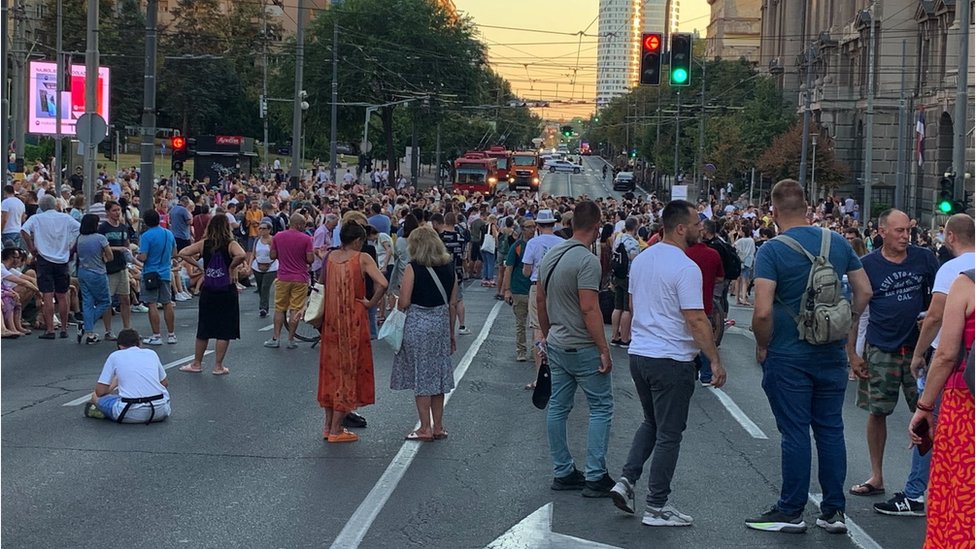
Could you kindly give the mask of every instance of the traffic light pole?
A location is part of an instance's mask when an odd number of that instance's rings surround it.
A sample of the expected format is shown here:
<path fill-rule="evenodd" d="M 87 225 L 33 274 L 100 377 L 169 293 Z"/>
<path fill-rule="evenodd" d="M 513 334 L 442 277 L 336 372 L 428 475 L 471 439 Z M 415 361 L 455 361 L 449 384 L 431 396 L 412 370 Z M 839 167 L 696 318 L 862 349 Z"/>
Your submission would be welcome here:
<path fill-rule="evenodd" d="M 144 102 L 142 117 L 141 139 L 140 148 L 139 208 L 145 210 L 153 207 L 154 157 L 156 126 L 156 61 L 157 49 L 156 42 L 157 34 L 156 30 L 157 22 L 157 0 L 147 0 L 147 7 L 145 37 Z"/>
<path fill-rule="evenodd" d="M 680 118 L 681 108 L 680 89 L 676 91 L 677 97 L 677 104 L 675 124 L 675 135 L 674 139 L 675 143 L 674 156 L 674 171 L 672 187 L 678 182 L 679 156 L 680 130 Z"/>
<path fill-rule="evenodd" d="M 806 70 L 804 89 L 804 107 L 801 140 L 801 154 L 799 170 L 799 182 L 802 189 L 807 192 L 807 172 L 811 110 L 811 90 L 813 83 L 812 75 L 813 71 L 812 63 L 813 55 L 811 46 L 807 45 L 804 51 L 804 63 Z M 810 202 L 815 208 L 817 199 L 811 188 L 810 197 Z"/>
<path fill-rule="evenodd" d="M 302 93 L 303 79 L 304 45 L 305 0 L 298 0 L 297 3 L 295 77 L 294 81 L 295 87 L 294 93 L 292 135 L 292 163 L 290 173 L 291 185 L 297 185 L 301 175 L 301 157 L 302 115 Z"/>
<path fill-rule="evenodd" d="M 93 116 L 97 114 L 97 94 L 99 59 L 98 42 L 98 14 L 99 3 L 94 0 L 88 1 L 87 25 L 86 66 L 85 115 Z M 94 193 L 96 176 L 97 144 L 92 142 L 85 147 L 84 190 L 86 207 L 90 210 Z"/>
<path fill-rule="evenodd" d="M 960 42 L 958 62 L 957 85 L 953 123 L 954 134 L 953 139 L 953 166 L 955 174 L 954 189 L 954 197 L 965 201 L 965 162 L 967 118 L 967 106 L 970 102 L 967 96 L 970 54 L 969 49 L 969 31 L 971 16 L 971 6 L 967 0 L 957 4 L 959 11 L 957 22 L 960 27 Z"/>
<path fill-rule="evenodd" d="M 55 102 L 56 106 L 55 125 L 55 156 L 52 177 L 55 183 L 55 187 L 59 187 L 63 183 L 62 168 L 62 93 L 65 89 L 63 43 L 63 0 L 57 0 L 56 13 L 56 53 L 57 59 L 56 95 Z"/>
<path fill-rule="evenodd" d="M 869 7 L 871 27 L 869 34 L 868 54 L 869 60 L 868 71 L 866 117 L 865 124 L 864 141 L 865 145 L 864 158 L 864 195 L 861 210 L 861 224 L 867 224 L 872 219 L 872 199 L 873 135 L 875 68 L 875 31 L 876 27 L 875 10 L 876 0 L 873 0 Z"/>

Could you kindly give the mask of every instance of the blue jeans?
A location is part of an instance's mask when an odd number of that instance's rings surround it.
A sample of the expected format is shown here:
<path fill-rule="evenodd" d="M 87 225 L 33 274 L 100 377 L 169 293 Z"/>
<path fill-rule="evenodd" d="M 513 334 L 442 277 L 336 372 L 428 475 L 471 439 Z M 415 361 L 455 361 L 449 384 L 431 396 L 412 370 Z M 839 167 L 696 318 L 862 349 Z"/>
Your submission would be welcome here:
<path fill-rule="evenodd" d="M 610 374 L 597 373 L 600 362 L 600 355 L 597 346 L 589 346 L 576 349 L 561 349 L 549 344 L 548 355 L 551 372 L 552 391 L 547 414 L 547 427 L 550 450 L 555 478 L 564 477 L 574 472 L 575 464 L 567 443 L 567 418 L 572 409 L 577 386 L 582 389 L 587 399 L 589 410 L 589 419 L 585 476 L 587 481 L 597 481 L 607 473 L 606 458 L 613 408 L 612 380 Z"/>
<path fill-rule="evenodd" d="M 376 339 L 378 335 L 377 319 L 378 307 L 373 307 L 368 310 L 368 316 L 369 328 L 370 334 L 372 339 Z"/>
<path fill-rule="evenodd" d="M 108 279 L 106 273 L 98 273 L 85 269 L 78 269 L 78 277 L 81 288 L 83 323 L 85 332 L 93 332 L 94 324 L 108 308 L 111 304 L 108 288 Z"/>
<path fill-rule="evenodd" d="M 23 248 L 20 232 L 15 233 L 2 233 L 2 244 L 4 249 L 9 248 Z"/>
<path fill-rule="evenodd" d="M 712 380 L 712 372 L 710 364 L 710 361 L 704 353 L 699 353 L 694 362 L 698 371 L 698 379 L 703 383 L 710 383 Z"/>
<path fill-rule="evenodd" d="M 910 473 L 904 489 L 905 496 L 912 499 L 917 499 L 923 496 L 927 490 L 930 470 L 930 463 L 933 452 L 929 451 L 925 456 L 920 456 L 918 446 L 913 446 L 911 452 L 912 456 Z M 941 399 L 935 405 L 935 410 L 933 413 L 933 421 L 937 421 Z"/>
<path fill-rule="evenodd" d="M 845 510 L 846 501 L 843 487 L 847 466 L 842 413 L 847 383 L 847 361 L 843 350 L 830 350 L 820 354 L 800 357 L 769 352 L 763 366 L 762 386 L 766 394 L 782 438 L 781 448 L 782 487 L 777 509 L 792 516 L 801 513 L 807 501 L 810 482 L 811 458 L 810 431 L 812 427 L 818 455 L 818 478 L 823 494 L 821 511 L 826 514 Z"/>
<path fill-rule="evenodd" d="M 483 264 L 482 275 L 482 280 L 494 280 L 495 276 L 495 253 L 482 252 L 482 259 Z"/>

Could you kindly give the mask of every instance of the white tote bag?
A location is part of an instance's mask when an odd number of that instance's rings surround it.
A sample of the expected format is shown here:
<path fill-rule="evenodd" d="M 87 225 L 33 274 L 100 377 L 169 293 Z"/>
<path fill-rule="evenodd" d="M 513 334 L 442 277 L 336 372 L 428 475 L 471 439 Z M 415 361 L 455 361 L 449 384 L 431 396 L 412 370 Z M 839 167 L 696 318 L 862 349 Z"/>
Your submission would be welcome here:
<path fill-rule="evenodd" d="M 378 333 L 378 339 L 387 343 L 392 349 L 394 353 L 398 353 L 401 348 L 406 314 L 395 307 L 387 316 Z"/>
<path fill-rule="evenodd" d="M 483 242 L 481 246 L 481 251 L 490 254 L 494 254 L 496 250 L 496 242 L 494 236 L 493 237 L 490 232 L 484 235 Z"/>

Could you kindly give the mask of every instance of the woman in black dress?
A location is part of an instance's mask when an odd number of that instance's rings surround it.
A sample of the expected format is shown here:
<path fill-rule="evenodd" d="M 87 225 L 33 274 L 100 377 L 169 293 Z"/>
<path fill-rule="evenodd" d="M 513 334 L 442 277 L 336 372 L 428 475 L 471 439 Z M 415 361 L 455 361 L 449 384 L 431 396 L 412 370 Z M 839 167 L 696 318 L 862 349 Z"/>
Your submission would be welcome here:
<path fill-rule="evenodd" d="M 214 375 L 223 375 L 229 373 L 223 362 L 231 339 L 240 339 L 238 291 L 235 284 L 237 267 L 245 260 L 245 251 L 235 240 L 231 232 L 227 216 L 218 214 L 210 219 L 203 238 L 181 250 L 179 254 L 182 259 L 199 264 L 204 273 L 199 302 L 194 362 L 179 368 L 182 372 L 197 373 L 202 372 L 202 360 L 211 338 L 216 340 Z"/>

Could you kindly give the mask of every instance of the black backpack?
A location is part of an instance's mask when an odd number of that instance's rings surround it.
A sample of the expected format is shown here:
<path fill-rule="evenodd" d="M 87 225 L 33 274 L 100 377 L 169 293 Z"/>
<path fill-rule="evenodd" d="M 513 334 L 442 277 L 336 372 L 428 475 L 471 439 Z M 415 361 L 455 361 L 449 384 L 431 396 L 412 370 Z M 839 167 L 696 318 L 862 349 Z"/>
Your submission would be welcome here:
<path fill-rule="evenodd" d="M 742 263 L 737 253 L 733 247 L 719 237 L 716 237 L 706 243 L 718 252 L 722 261 L 725 280 L 735 280 L 741 275 Z"/>
<path fill-rule="evenodd" d="M 629 270 L 631 261 L 630 259 L 622 238 L 616 247 L 611 253 L 610 266 L 613 276 L 619 279 L 627 278 L 629 275 Z"/>

